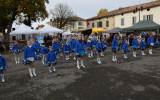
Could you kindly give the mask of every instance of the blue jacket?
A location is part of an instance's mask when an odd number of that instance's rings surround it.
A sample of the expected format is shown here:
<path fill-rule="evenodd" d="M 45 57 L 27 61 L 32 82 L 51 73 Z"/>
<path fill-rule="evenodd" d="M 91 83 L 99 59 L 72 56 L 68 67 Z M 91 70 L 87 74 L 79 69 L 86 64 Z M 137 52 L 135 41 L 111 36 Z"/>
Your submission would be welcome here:
<path fill-rule="evenodd" d="M 139 43 L 137 39 L 135 41 L 135 38 L 132 42 L 132 46 L 137 45 L 139 46 Z"/>
<path fill-rule="evenodd" d="M 13 53 L 15 50 L 19 50 L 20 49 L 18 45 L 13 45 L 12 49 Z"/>
<path fill-rule="evenodd" d="M 69 44 L 64 44 L 64 51 L 70 51 L 71 49 Z"/>
<path fill-rule="evenodd" d="M 96 50 L 100 50 L 98 49 L 102 50 L 102 44 L 101 43 L 97 43 L 96 48 Z"/>
<path fill-rule="evenodd" d="M 122 41 L 121 46 L 122 48 L 125 43 L 124 39 L 123 41 L 122 39 Z"/>
<path fill-rule="evenodd" d="M 96 46 L 97 42 L 96 40 L 93 40 L 93 45 Z"/>
<path fill-rule="evenodd" d="M 154 37 L 151 38 L 150 36 L 147 41 L 148 44 L 153 43 L 154 43 Z"/>
<path fill-rule="evenodd" d="M 61 49 L 62 47 L 61 43 L 58 42 L 58 48 Z"/>
<path fill-rule="evenodd" d="M 92 46 L 92 42 L 87 42 L 87 47 L 91 47 L 92 49 L 93 44 Z"/>
<path fill-rule="evenodd" d="M 0 56 L 0 66 L 5 66 L 3 67 L 7 66 L 6 63 L 5 59 L 3 58 L 5 57 Z"/>
<path fill-rule="evenodd" d="M 52 43 L 53 52 L 54 51 L 58 51 L 59 47 L 58 43 Z"/>
<path fill-rule="evenodd" d="M 101 41 L 102 48 L 103 47 L 107 46 L 106 45 L 104 41 Z"/>
<path fill-rule="evenodd" d="M 112 48 L 116 48 L 116 46 L 119 46 L 118 40 L 115 38 L 114 40 L 113 38 L 112 44 Z"/>
<path fill-rule="evenodd" d="M 146 48 L 146 42 L 142 41 L 141 40 L 140 47 L 142 48 Z"/>
<path fill-rule="evenodd" d="M 24 60 L 25 60 L 29 57 L 34 57 L 35 55 L 36 50 L 34 46 L 31 47 L 31 48 L 28 46 L 27 46 L 24 51 Z"/>
<path fill-rule="evenodd" d="M 128 44 L 126 43 L 124 43 L 123 48 L 124 51 L 127 51 L 128 49 Z"/>
<path fill-rule="evenodd" d="M 71 49 L 74 49 L 76 45 L 76 43 L 74 39 L 72 40 L 71 38 L 70 43 Z"/>
<path fill-rule="evenodd" d="M 47 56 L 47 62 L 52 62 L 56 60 L 57 60 L 57 59 L 56 55 L 54 51 L 50 51 Z"/>
<path fill-rule="evenodd" d="M 41 49 L 40 43 L 39 42 L 35 42 L 34 45 L 34 46 L 36 50 Z"/>
<path fill-rule="evenodd" d="M 47 54 L 47 52 L 49 49 L 47 47 L 43 46 L 42 49 L 42 54 Z"/>
<path fill-rule="evenodd" d="M 97 38 L 98 37 L 94 36 L 92 38 L 93 42 L 95 38 L 97 42 Z"/>
<path fill-rule="evenodd" d="M 76 44 L 76 53 L 77 53 L 81 50 L 85 51 L 85 47 L 84 42 L 82 39 L 82 43 L 78 40 Z"/>

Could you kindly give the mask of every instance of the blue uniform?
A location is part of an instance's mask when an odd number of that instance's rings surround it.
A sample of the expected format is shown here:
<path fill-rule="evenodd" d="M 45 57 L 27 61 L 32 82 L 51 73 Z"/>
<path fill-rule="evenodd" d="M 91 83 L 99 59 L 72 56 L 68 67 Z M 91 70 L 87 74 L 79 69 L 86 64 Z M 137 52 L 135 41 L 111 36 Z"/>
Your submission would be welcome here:
<path fill-rule="evenodd" d="M 118 41 L 115 37 L 115 39 L 113 39 L 112 44 L 111 51 L 115 52 L 120 50 Z"/>
<path fill-rule="evenodd" d="M 7 69 L 6 61 L 5 61 L 4 57 L 0 56 L 0 70 L 6 71 Z"/>
<path fill-rule="evenodd" d="M 146 48 L 146 42 L 142 41 L 141 41 L 140 45 L 140 49 L 143 50 L 147 49 Z"/>
<path fill-rule="evenodd" d="M 61 43 L 59 43 L 58 41 L 58 51 L 60 54 L 62 47 Z"/>
<path fill-rule="evenodd" d="M 93 35 L 92 40 L 96 39 L 97 42 L 97 37 L 95 35 L 94 37 Z"/>
<path fill-rule="evenodd" d="M 92 42 L 87 42 L 87 50 L 92 50 L 93 48 L 93 46 Z"/>
<path fill-rule="evenodd" d="M 122 39 L 121 48 L 123 48 L 123 46 L 125 43 L 124 39 L 123 41 Z"/>
<path fill-rule="evenodd" d="M 59 49 L 59 46 L 57 42 L 56 42 L 52 43 L 53 52 L 54 51 L 57 53 Z"/>
<path fill-rule="evenodd" d="M 102 44 L 101 43 L 97 43 L 96 48 L 96 53 L 101 53 L 102 51 Z"/>
<path fill-rule="evenodd" d="M 102 49 L 102 51 L 104 51 L 108 48 L 107 47 L 104 41 L 101 41 Z"/>
<path fill-rule="evenodd" d="M 12 50 L 15 54 L 17 54 L 21 53 L 21 50 L 18 45 L 13 45 Z"/>
<path fill-rule="evenodd" d="M 29 57 L 35 57 L 35 52 L 36 50 L 34 46 L 31 47 L 31 48 L 28 46 L 27 46 L 24 51 L 24 60 L 25 60 Z"/>
<path fill-rule="evenodd" d="M 124 43 L 123 48 L 124 53 L 127 54 L 129 52 L 131 51 L 128 49 L 128 44 L 126 43 Z"/>
<path fill-rule="evenodd" d="M 148 45 L 153 46 L 154 46 L 154 37 L 151 38 L 150 36 L 147 41 Z"/>
<path fill-rule="evenodd" d="M 76 45 L 76 41 L 73 39 L 70 40 L 70 45 L 71 49 L 75 50 Z"/>
<path fill-rule="evenodd" d="M 134 50 L 139 48 L 139 43 L 137 39 L 135 39 L 132 41 L 132 45 Z"/>
<path fill-rule="evenodd" d="M 97 41 L 95 40 L 93 40 L 93 47 L 96 47 L 97 43 Z"/>
<path fill-rule="evenodd" d="M 42 55 L 46 55 L 49 49 L 47 47 L 43 46 L 42 49 Z"/>
<path fill-rule="evenodd" d="M 41 47 L 39 42 L 35 42 L 34 45 L 34 46 L 36 50 L 37 55 L 39 55 L 40 50 L 41 52 Z"/>
<path fill-rule="evenodd" d="M 71 49 L 70 45 L 68 44 L 64 44 L 64 51 L 65 53 L 69 53 Z"/>
<path fill-rule="evenodd" d="M 47 56 L 47 62 L 52 62 L 57 61 L 57 59 L 56 55 L 54 51 L 50 51 Z"/>
<path fill-rule="evenodd" d="M 81 43 L 79 40 L 78 40 L 76 44 L 76 52 L 79 56 L 83 56 L 85 52 L 85 47 L 83 39 Z"/>

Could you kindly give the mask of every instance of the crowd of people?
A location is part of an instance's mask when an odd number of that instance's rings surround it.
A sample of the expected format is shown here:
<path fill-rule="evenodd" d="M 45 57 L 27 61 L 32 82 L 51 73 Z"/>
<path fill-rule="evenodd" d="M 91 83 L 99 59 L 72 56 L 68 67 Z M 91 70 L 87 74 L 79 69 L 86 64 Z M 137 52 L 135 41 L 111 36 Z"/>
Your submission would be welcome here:
<path fill-rule="evenodd" d="M 121 37 L 117 34 L 111 34 L 109 37 L 98 35 L 93 34 L 89 36 L 76 35 L 76 36 L 73 35 L 66 38 L 53 38 L 52 45 L 48 46 L 44 43 L 42 45 L 38 42 L 37 38 L 33 44 L 30 40 L 27 41 L 27 45 L 24 50 L 24 54 L 23 65 L 28 66 L 29 74 L 31 77 L 36 76 L 35 63 L 33 62 L 40 60 L 42 60 L 42 64 L 43 64 L 48 67 L 49 73 L 55 72 L 56 70 L 56 66 L 58 63 L 60 57 L 64 57 L 65 55 L 65 60 L 69 61 L 68 60 L 73 56 L 73 61 L 74 59 L 77 63 L 77 68 L 80 69 L 81 67 L 86 68 L 84 64 L 84 57 L 86 56 L 92 59 L 95 52 L 97 55 L 97 62 L 98 64 L 102 64 L 101 59 L 101 57 L 105 56 L 104 53 L 106 51 L 107 47 L 110 43 L 111 41 L 111 51 L 113 52 L 112 61 L 114 62 L 118 61 L 116 56 L 119 50 L 121 49 L 124 54 L 124 58 L 126 59 L 128 58 L 127 54 L 131 51 L 129 48 L 130 45 L 133 52 L 133 57 L 137 57 L 136 52 L 141 49 L 142 55 L 146 55 L 145 52 L 146 49 L 149 48 L 149 54 L 153 54 L 152 49 L 157 42 L 156 39 L 160 39 L 160 38 L 155 37 L 155 34 L 150 34 L 142 32 L 141 34 L 137 36 L 133 36 L 132 34 L 127 36 L 124 33 L 123 37 Z M 15 63 L 18 64 L 21 62 L 19 56 L 19 54 L 23 52 L 19 46 L 17 41 L 15 41 L 13 46 L 12 49 L 13 54 L 14 52 Z M 3 58 L 0 52 L 0 71 L 2 79 L 2 82 L 5 82 L 4 75 L 4 71 L 8 70 L 7 69 L 7 65 L 4 56 Z M 118 41 L 122 39 L 121 43 Z"/>

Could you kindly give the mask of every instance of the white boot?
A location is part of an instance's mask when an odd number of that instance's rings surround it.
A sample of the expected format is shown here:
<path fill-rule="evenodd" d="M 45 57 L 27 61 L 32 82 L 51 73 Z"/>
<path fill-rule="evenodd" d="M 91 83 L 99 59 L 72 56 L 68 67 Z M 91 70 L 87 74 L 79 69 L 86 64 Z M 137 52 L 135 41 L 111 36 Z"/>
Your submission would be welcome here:
<path fill-rule="evenodd" d="M 77 63 L 77 68 L 80 69 L 79 62 L 78 60 Z"/>
<path fill-rule="evenodd" d="M 70 52 L 70 56 L 73 56 L 71 54 Z"/>
<path fill-rule="evenodd" d="M 133 57 L 135 57 L 135 52 L 133 52 Z"/>
<path fill-rule="evenodd" d="M 128 54 L 125 54 L 125 58 L 128 58 L 127 55 Z"/>
<path fill-rule="evenodd" d="M 124 58 L 126 59 L 126 54 L 124 54 Z"/>
<path fill-rule="evenodd" d="M 51 67 L 49 67 L 49 72 L 52 73 Z"/>
<path fill-rule="evenodd" d="M 33 69 L 29 68 L 29 73 L 31 77 L 33 77 L 32 70 Z"/>
<path fill-rule="evenodd" d="M 145 51 L 142 51 L 142 55 L 147 55 L 143 52 Z"/>
<path fill-rule="evenodd" d="M 152 52 L 152 48 L 150 51 L 151 56 L 153 53 Z"/>
<path fill-rule="evenodd" d="M 17 58 L 15 58 L 16 65 L 18 63 L 17 60 Z"/>
<path fill-rule="evenodd" d="M 81 60 L 81 66 L 85 68 L 83 60 Z"/>
<path fill-rule="evenodd" d="M 37 76 L 35 72 L 35 68 L 31 69 L 33 70 L 33 75 L 36 76 Z"/>
<path fill-rule="evenodd" d="M 115 57 L 113 56 L 112 56 L 112 61 L 116 62 L 115 61 Z"/>
<path fill-rule="evenodd" d="M 54 73 L 56 70 L 55 65 L 53 68 Z"/>
<path fill-rule="evenodd" d="M 91 58 L 90 52 L 89 54 L 88 52 L 88 57 Z"/>
<path fill-rule="evenodd" d="M 93 52 L 91 50 L 91 57 L 93 57 Z"/>
<path fill-rule="evenodd" d="M 4 75 L 5 74 L 1 74 L 3 84 L 5 82 Z"/>
<path fill-rule="evenodd" d="M 115 61 L 117 61 L 117 57 L 115 55 Z"/>
<path fill-rule="evenodd" d="M 18 63 L 20 63 L 20 58 L 16 58 L 18 59 Z"/>
<path fill-rule="evenodd" d="M 100 57 L 99 59 L 98 57 L 98 63 L 101 64 L 102 64 L 101 61 Z"/>
<path fill-rule="evenodd" d="M 76 60 L 76 57 L 74 55 L 74 60 Z"/>
<path fill-rule="evenodd" d="M 138 57 L 136 55 L 136 51 L 135 53 L 135 57 Z"/>

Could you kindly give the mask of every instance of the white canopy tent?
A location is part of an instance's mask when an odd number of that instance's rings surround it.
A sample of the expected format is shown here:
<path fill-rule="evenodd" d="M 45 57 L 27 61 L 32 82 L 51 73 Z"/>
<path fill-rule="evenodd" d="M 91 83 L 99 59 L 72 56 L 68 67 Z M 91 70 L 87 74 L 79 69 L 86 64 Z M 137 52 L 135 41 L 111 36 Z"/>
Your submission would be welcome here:
<path fill-rule="evenodd" d="M 16 28 L 17 29 L 13 31 L 9 34 L 12 35 L 23 35 L 24 34 L 25 35 L 38 33 L 36 31 L 32 29 L 28 26 L 24 25 L 26 24 L 22 24 Z"/>
<path fill-rule="evenodd" d="M 65 36 L 70 35 L 74 35 L 76 33 L 72 33 L 69 31 L 64 32 L 62 35 Z"/>
<path fill-rule="evenodd" d="M 56 33 L 63 33 L 63 30 L 58 29 L 49 25 L 45 25 L 42 29 L 38 30 L 38 33 L 43 34 Z"/>

